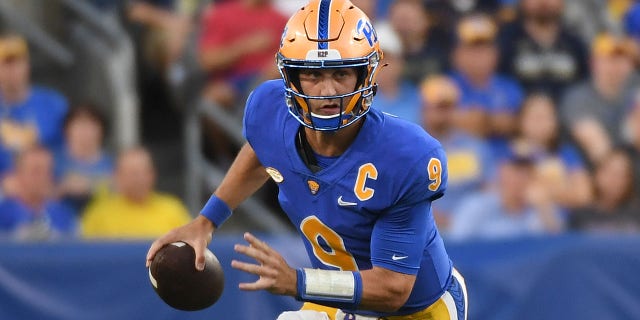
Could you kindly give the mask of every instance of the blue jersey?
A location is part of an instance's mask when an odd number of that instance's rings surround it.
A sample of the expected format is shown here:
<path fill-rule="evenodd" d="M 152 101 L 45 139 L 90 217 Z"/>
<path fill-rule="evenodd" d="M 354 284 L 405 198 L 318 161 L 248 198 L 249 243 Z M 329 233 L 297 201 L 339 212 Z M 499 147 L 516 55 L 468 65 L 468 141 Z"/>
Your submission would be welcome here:
<path fill-rule="evenodd" d="M 419 126 L 373 109 L 367 114 L 362 127 L 351 146 L 326 168 L 314 173 L 307 167 L 298 153 L 295 142 L 300 125 L 288 112 L 285 102 L 284 83 L 280 80 L 272 80 L 260 85 L 248 98 L 244 121 L 244 134 L 262 164 L 279 187 L 279 202 L 291 221 L 299 230 L 314 268 L 333 270 L 365 270 L 376 266 L 417 277 L 413 290 L 406 304 L 396 313 L 357 312 L 363 314 L 382 316 L 410 314 L 425 308 L 434 302 L 442 295 L 451 276 L 452 266 L 431 213 L 431 202 L 443 195 L 447 181 L 446 159 L 441 145 Z"/>

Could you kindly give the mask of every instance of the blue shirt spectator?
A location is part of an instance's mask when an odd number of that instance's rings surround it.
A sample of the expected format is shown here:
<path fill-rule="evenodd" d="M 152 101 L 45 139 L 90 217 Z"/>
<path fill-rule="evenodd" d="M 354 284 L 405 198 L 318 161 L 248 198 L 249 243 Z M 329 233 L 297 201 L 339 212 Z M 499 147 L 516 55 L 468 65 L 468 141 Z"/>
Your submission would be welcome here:
<path fill-rule="evenodd" d="M 11 236 L 17 239 L 47 239 L 74 235 L 76 230 L 77 225 L 73 211 L 60 202 L 53 200 L 49 200 L 43 204 L 40 209 L 35 209 L 30 207 L 19 199 L 11 197 L 0 201 L 0 232 Z"/>
<path fill-rule="evenodd" d="M 458 24 L 456 38 L 457 42 L 452 57 L 454 69 L 451 76 L 461 91 L 458 126 L 468 132 L 483 139 L 488 139 L 492 147 L 511 137 L 516 130 L 515 119 L 524 95 L 518 83 L 496 72 L 499 56 L 496 40 L 497 26 L 489 16 L 476 14 L 463 17 Z"/>
<path fill-rule="evenodd" d="M 32 143 L 40 144 L 53 150 L 62 146 L 63 134 L 63 121 L 68 109 L 67 101 L 64 97 L 55 91 L 50 89 L 34 86 L 30 91 L 28 98 L 23 102 L 9 105 L 4 103 L 0 94 L 0 139 L 2 144 L 0 148 L 0 171 L 3 175 L 12 170 L 14 155 Z M 33 132 L 34 138 L 32 142 L 28 142 L 28 132 Z"/>
<path fill-rule="evenodd" d="M 55 176 L 58 182 L 57 193 L 67 205 L 71 207 L 79 214 L 84 211 L 85 207 L 95 194 L 106 190 L 110 181 L 114 168 L 112 158 L 104 148 L 103 144 L 106 122 L 98 108 L 89 104 L 82 104 L 74 107 L 68 114 L 64 121 L 65 147 L 56 154 Z"/>
<path fill-rule="evenodd" d="M 532 235 L 560 231 L 565 225 L 559 209 L 545 188 L 534 179 L 534 161 L 529 155 L 522 155 L 515 152 L 500 164 L 496 188 L 482 192 L 464 199 L 456 209 L 453 216 L 448 236 L 452 239 L 461 240 L 476 238 L 492 239 Z"/>
<path fill-rule="evenodd" d="M 26 41 L 21 36 L 14 34 L 5 34 L 0 37 L 0 142 L 4 150 L 0 150 L 1 166 L 5 171 L 11 168 L 13 155 L 37 144 L 44 146 L 52 150 L 60 147 L 63 140 L 62 128 L 63 120 L 68 108 L 66 99 L 60 94 L 54 90 L 32 85 L 30 77 L 30 70 L 29 53 Z"/>
<path fill-rule="evenodd" d="M 74 213 L 54 197 L 53 158 L 51 154 L 46 148 L 39 146 L 32 146 L 19 154 L 16 160 L 16 165 L 9 184 L 12 188 L 7 188 L 8 195 L 0 203 L 0 233 L 21 240 L 43 240 L 73 235 L 76 228 L 76 222 Z"/>

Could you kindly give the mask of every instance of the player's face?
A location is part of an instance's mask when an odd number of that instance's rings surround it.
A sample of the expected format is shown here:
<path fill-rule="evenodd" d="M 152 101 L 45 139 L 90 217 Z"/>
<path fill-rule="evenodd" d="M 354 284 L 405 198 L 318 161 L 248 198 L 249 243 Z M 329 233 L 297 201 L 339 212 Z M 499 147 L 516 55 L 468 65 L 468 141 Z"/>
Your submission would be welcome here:
<path fill-rule="evenodd" d="M 334 68 L 330 69 L 302 69 L 299 76 L 301 88 L 304 94 L 311 96 L 331 96 L 347 94 L 354 91 L 357 83 L 357 71 L 353 68 Z M 311 112 L 318 115 L 327 116 L 338 114 L 349 100 L 348 97 L 343 99 L 308 99 L 308 104 Z"/>

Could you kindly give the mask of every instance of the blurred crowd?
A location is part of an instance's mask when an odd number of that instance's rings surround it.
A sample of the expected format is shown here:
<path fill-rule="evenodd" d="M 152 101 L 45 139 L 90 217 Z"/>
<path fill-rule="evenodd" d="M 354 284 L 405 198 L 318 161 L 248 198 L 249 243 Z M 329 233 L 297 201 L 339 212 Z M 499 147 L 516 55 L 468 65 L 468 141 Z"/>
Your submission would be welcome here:
<path fill-rule="evenodd" d="M 373 107 L 417 124 L 439 140 L 447 153 L 449 175 L 446 196 L 433 203 L 433 214 L 444 236 L 451 239 L 498 238 L 577 231 L 600 232 L 640 232 L 640 79 L 637 72 L 640 59 L 640 2 L 629 0 L 351 0 L 372 18 L 383 50 L 385 66 L 376 77 L 379 84 Z M 104 138 L 109 126 L 99 108 L 88 102 L 68 102 L 64 94 L 32 83 L 29 76 L 29 45 L 20 34 L 7 29 L 0 37 L 0 235 L 20 239 L 45 239 L 67 237 L 106 238 L 152 238 L 188 221 L 191 216 L 178 198 L 156 191 L 154 161 L 144 145 L 114 151 L 105 147 Z M 145 45 L 139 46 L 141 63 L 168 83 L 174 66 L 190 49 L 206 83 L 199 94 L 213 107 L 241 117 L 246 96 L 258 82 L 279 77 L 274 58 L 288 16 L 303 5 L 304 0 L 159 0 L 115 2 L 92 0 L 96 6 L 121 5 L 123 19 L 140 27 Z M 237 148 L 214 121 L 203 121 L 210 159 L 227 165 Z"/>

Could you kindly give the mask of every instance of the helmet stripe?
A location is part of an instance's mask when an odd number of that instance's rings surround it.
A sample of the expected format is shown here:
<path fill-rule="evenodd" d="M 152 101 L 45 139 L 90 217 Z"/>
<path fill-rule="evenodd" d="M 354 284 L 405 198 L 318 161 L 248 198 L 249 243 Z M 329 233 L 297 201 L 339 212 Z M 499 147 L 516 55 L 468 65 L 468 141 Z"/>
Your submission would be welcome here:
<path fill-rule="evenodd" d="M 329 37 L 329 17 L 331 0 L 321 0 L 320 4 L 318 20 L 318 50 L 324 49 L 328 49 L 328 42 L 322 40 L 327 40 Z"/>

